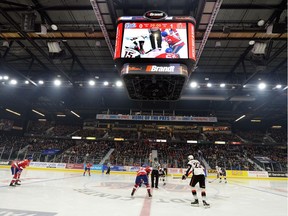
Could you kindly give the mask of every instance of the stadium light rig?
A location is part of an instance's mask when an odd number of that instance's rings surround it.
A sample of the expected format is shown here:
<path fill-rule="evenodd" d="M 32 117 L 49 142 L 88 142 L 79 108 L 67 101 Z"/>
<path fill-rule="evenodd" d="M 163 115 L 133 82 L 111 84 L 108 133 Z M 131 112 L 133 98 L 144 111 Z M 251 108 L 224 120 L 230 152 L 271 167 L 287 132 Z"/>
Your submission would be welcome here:
<path fill-rule="evenodd" d="M 32 110 L 33 112 L 41 116 L 45 117 L 46 116 L 42 113 L 33 109 Z"/>
<path fill-rule="evenodd" d="M 71 112 L 72 114 L 79 118 L 81 118 L 79 117 L 81 116 L 76 113 L 72 111 Z"/>
<path fill-rule="evenodd" d="M 246 115 L 242 115 L 242 116 L 235 120 L 235 122 L 239 121 L 240 120 L 245 117 L 246 117 Z"/>
<path fill-rule="evenodd" d="M 6 111 L 18 116 L 21 116 L 21 114 L 17 112 L 13 111 L 9 109 L 5 109 Z"/>

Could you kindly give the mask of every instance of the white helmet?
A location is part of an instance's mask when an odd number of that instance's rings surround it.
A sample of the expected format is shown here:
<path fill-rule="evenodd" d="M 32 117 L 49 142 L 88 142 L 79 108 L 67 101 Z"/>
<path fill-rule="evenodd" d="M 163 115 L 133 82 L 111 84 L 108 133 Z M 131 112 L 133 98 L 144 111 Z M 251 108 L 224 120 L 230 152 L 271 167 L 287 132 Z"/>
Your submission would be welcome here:
<path fill-rule="evenodd" d="M 194 159 L 193 155 L 189 155 L 188 158 L 189 161 Z"/>

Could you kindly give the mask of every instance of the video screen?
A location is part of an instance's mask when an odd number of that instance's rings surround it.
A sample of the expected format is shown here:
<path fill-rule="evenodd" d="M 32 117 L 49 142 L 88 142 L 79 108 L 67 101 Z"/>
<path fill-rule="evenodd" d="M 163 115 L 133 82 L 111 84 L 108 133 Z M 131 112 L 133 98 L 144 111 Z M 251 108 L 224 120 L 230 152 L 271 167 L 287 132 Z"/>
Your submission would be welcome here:
<path fill-rule="evenodd" d="M 170 58 L 187 59 L 188 55 L 187 30 L 186 23 L 172 23 L 167 22 L 163 23 L 151 22 L 145 22 L 141 23 L 137 22 L 131 22 L 129 23 L 125 23 L 123 37 L 121 54 L 121 58 L 162 58 L 166 59 Z"/>

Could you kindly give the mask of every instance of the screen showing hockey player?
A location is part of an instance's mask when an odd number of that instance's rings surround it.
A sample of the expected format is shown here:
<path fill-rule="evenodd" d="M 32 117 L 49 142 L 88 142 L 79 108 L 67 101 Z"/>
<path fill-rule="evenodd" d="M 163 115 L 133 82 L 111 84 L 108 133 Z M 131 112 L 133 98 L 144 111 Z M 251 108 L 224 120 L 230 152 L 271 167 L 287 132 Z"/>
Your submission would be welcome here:
<path fill-rule="evenodd" d="M 187 59 L 188 57 L 187 32 L 186 23 L 169 23 L 145 22 L 141 23 L 137 22 L 125 23 L 124 28 L 122 47 L 121 54 L 121 58 L 176 58 Z"/>

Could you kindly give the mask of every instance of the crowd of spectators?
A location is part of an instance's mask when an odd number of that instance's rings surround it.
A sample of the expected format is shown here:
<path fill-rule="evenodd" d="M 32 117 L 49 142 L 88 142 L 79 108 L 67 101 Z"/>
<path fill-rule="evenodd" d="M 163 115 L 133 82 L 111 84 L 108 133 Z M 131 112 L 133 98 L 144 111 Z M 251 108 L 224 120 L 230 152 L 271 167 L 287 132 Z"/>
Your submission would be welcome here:
<path fill-rule="evenodd" d="M 281 143 L 287 143 L 287 130 L 283 129 L 272 129 L 270 132 L 270 136 L 276 141 L 274 142 Z"/>
<path fill-rule="evenodd" d="M 259 131 L 239 132 L 235 134 L 230 131 L 225 130 L 200 132 L 193 128 L 193 131 L 184 128 L 175 130 L 168 127 L 158 128 L 153 125 L 144 125 L 138 128 L 134 126 L 124 127 L 120 125 L 100 128 L 95 125 L 83 129 L 79 126 L 60 125 L 56 125 L 52 122 L 29 122 L 28 132 L 23 135 L 12 136 L 4 133 L 0 133 L 0 159 L 12 159 L 29 154 L 34 155 L 36 160 L 72 163 L 82 163 L 88 160 L 94 163 L 99 163 L 101 159 L 105 156 L 110 149 L 115 148 L 109 158 L 111 163 L 116 165 L 139 165 L 143 163 L 148 163 L 149 153 L 153 150 L 157 150 L 160 163 L 167 164 L 167 167 L 185 167 L 187 162 L 187 154 L 193 154 L 198 159 L 206 162 L 211 168 L 215 168 L 216 165 L 235 170 L 256 170 L 262 168 L 268 170 L 287 170 L 287 146 L 269 145 L 256 145 L 255 143 L 261 143 L 265 135 L 265 133 Z M 269 136 L 279 143 L 287 143 L 287 133 L 283 130 L 269 131 Z M 96 137 L 96 141 L 84 140 L 76 140 L 70 139 L 71 135 L 85 137 Z M 60 153 L 48 157 L 43 154 L 43 150 L 58 149 Z M 262 164 L 254 158 L 260 156 L 271 159 L 271 164 Z M 188 140 L 197 140 L 199 144 L 190 144 L 186 142 Z M 224 141 L 226 145 L 215 145 L 215 141 Z M 114 138 L 124 138 L 124 141 L 116 142 Z M 243 143 L 240 145 L 227 145 L 232 142 L 239 143 Z M 166 142 L 156 142 L 157 138 L 159 140 L 166 140 Z M 65 139 L 58 137 L 66 137 Z"/>

